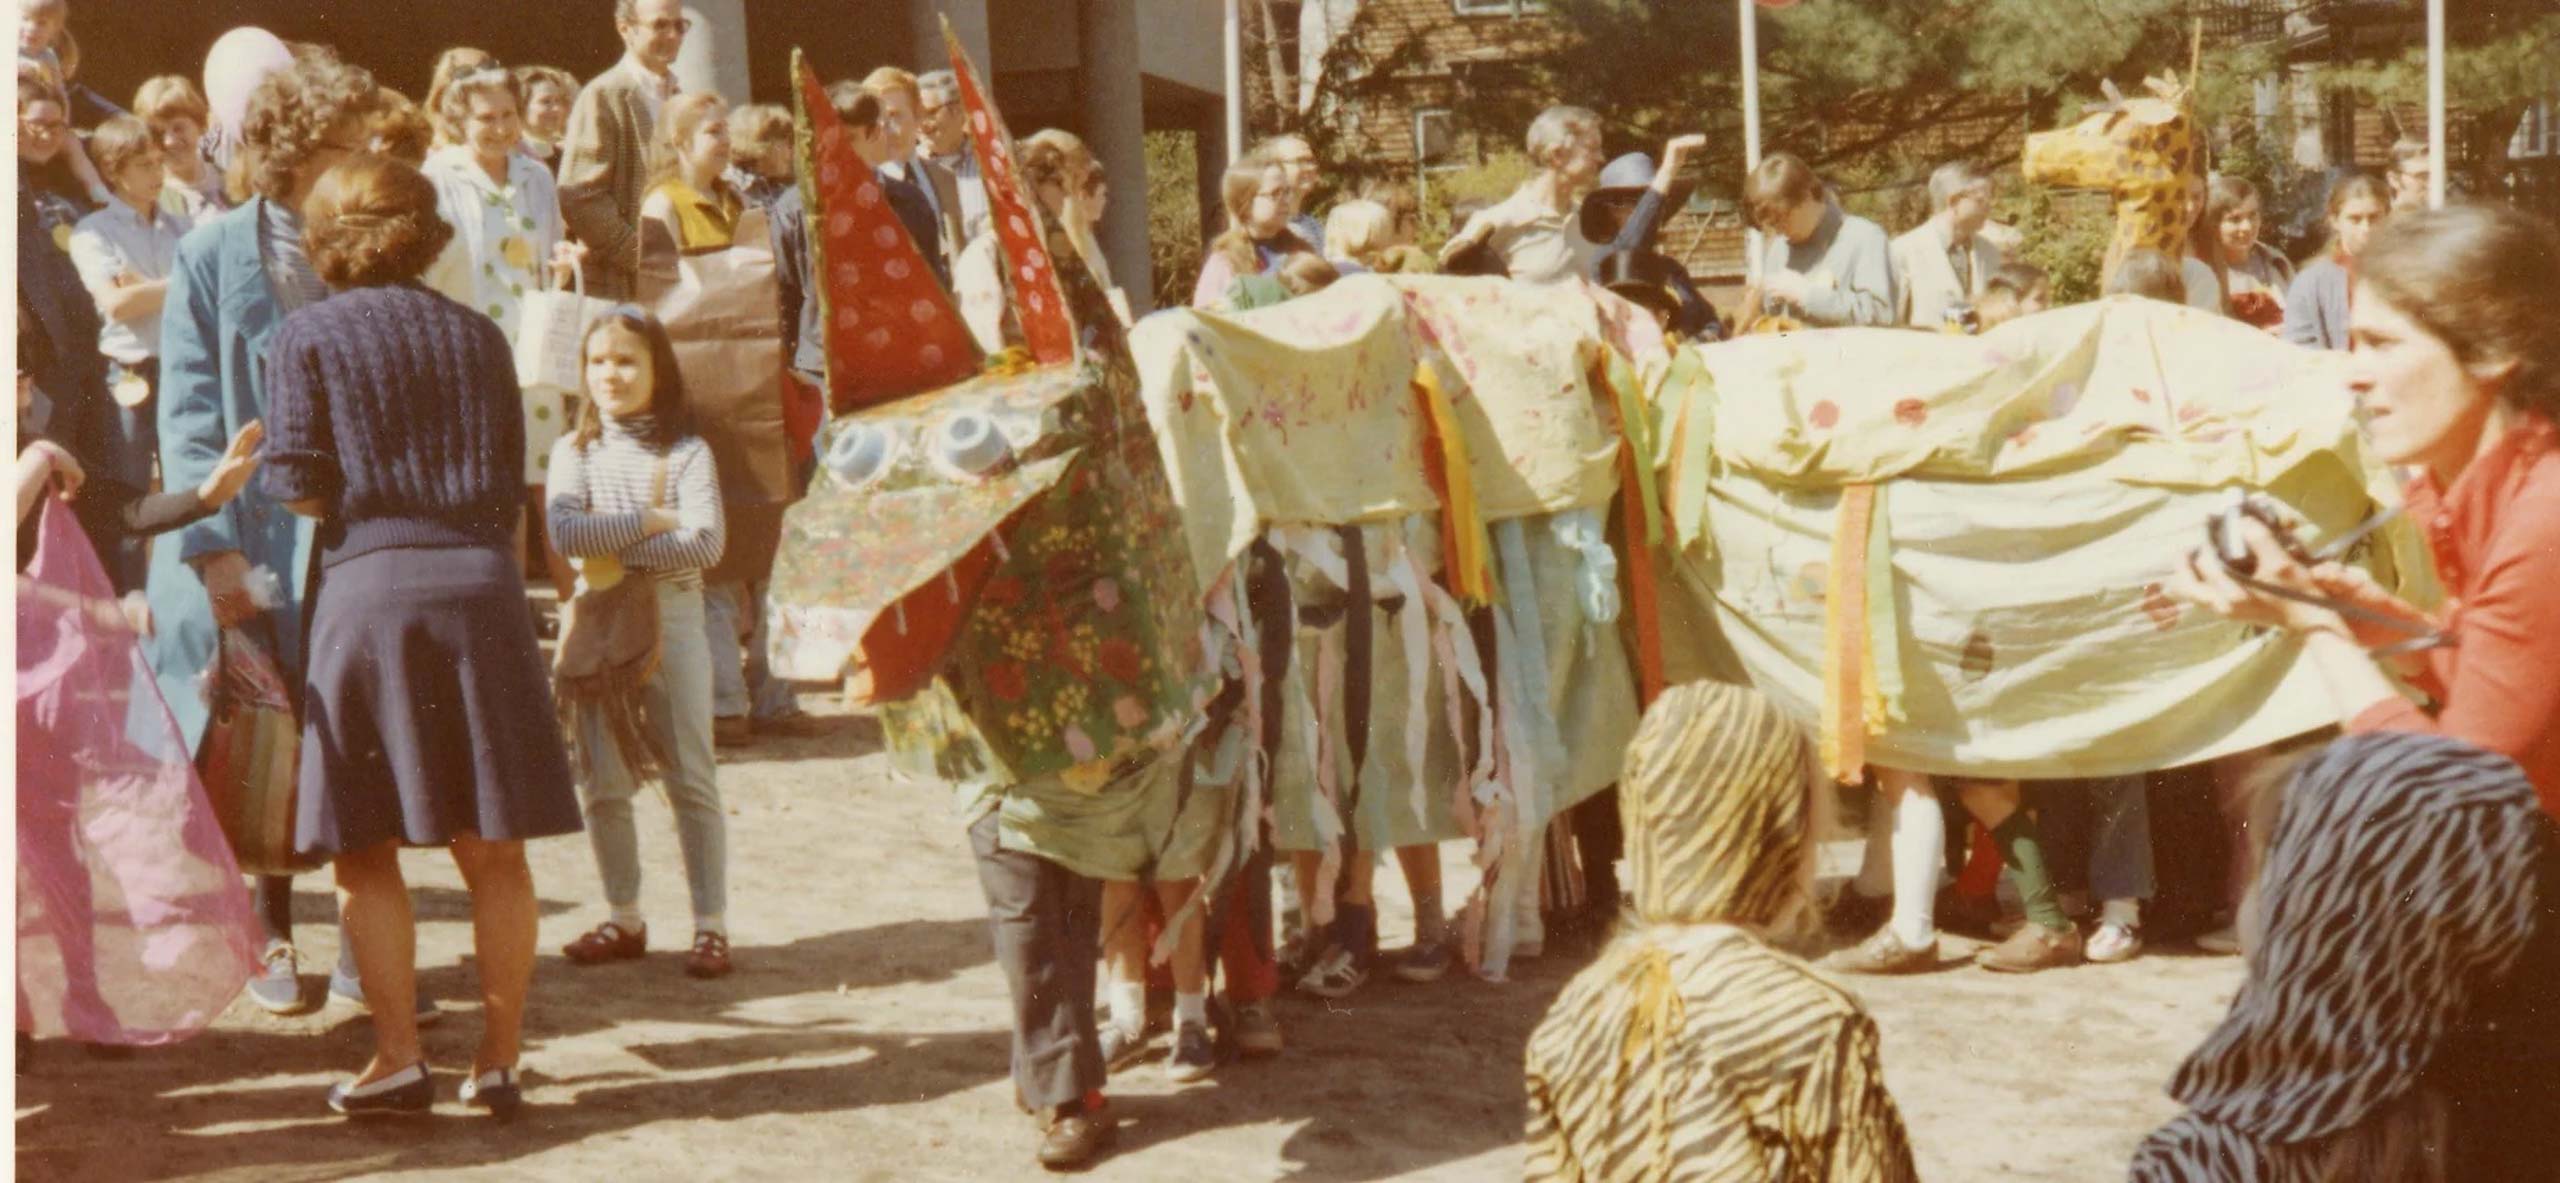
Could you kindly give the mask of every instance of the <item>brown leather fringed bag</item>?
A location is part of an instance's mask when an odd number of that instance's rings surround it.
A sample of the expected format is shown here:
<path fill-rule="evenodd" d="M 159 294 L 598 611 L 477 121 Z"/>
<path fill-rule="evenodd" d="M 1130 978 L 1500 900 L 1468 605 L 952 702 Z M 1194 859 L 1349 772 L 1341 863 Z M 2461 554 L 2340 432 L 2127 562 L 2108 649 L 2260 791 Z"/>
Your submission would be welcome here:
<path fill-rule="evenodd" d="M 585 746 L 578 721 L 581 708 L 594 707 L 601 715 L 604 733 L 633 779 L 645 779 L 673 763 L 670 754 L 646 721 L 643 692 L 659 666 L 660 621 L 655 580 L 625 571 L 617 559 L 605 557 L 583 563 L 584 588 L 563 608 L 563 621 L 553 665 L 554 695 L 558 718 L 581 779 L 593 780 L 594 753 Z M 663 455 L 655 463 L 650 508 L 664 505 L 668 462 Z"/>

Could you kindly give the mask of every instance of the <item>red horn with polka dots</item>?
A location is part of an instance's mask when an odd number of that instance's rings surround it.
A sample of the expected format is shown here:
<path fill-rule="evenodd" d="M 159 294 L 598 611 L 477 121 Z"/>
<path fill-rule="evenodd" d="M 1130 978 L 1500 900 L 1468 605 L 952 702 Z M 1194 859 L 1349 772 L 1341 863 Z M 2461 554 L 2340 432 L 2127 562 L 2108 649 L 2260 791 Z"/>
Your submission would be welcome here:
<path fill-rule="evenodd" d="M 1021 184 L 1010 135 L 979 84 L 977 72 L 945 19 L 942 30 L 967 116 L 968 133 L 981 168 L 996 232 L 1025 345 L 1034 358 L 1043 364 L 1069 362 L 1076 355 L 1077 333 L 1046 245 L 1048 238 L 1040 210 Z"/>
<path fill-rule="evenodd" d="M 873 170 L 863 161 L 806 60 L 795 50 L 793 70 L 801 133 L 801 175 L 815 257 L 814 297 L 823 300 L 829 407 L 838 414 L 969 379 L 977 370 L 976 343 L 891 206 Z"/>

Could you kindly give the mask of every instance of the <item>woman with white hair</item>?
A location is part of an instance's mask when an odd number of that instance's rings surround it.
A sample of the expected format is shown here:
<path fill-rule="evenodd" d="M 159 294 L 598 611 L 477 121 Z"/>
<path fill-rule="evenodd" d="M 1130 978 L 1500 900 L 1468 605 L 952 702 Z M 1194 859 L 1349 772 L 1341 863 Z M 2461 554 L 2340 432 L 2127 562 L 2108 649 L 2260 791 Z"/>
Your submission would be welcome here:
<path fill-rule="evenodd" d="M 1502 259 L 1511 278 L 1537 283 L 1553 283 L 1575 276 L 1590 277 L 1605 244 L 1591 242 L 1580 229 L 1580 200 L 1596 183 L 1603 160 L 1599 118 L 1582 107 L 1558 106 L 1546 109 L 1531 123 L 1525 138 L 1527 154 L 1540 170 L 1504 201 L 1479 212 L 1443 247 L 1440 257 L 1444 269 L 1462 251 L 1482 243 Z"/>

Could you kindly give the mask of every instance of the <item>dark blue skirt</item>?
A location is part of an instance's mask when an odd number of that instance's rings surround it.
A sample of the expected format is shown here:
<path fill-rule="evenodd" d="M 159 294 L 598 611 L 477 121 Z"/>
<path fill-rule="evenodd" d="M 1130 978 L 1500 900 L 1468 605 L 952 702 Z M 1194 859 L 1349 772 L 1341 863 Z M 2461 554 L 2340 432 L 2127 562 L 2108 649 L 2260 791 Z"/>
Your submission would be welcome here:
<path fill-rule="evenodd" d="M 413 846 L 442 846 L 463 832 L 491 840 L 522 840 L 577 832 L 583 827 L 572 774 L 555 715 L 547 667 L 534 633 L 523 580 L 506 552 L 496 548 L 383 548 L 323 568 L 315 589 L 306 673 L 295 846 L 303 853 L 325 856 L 360 850 L 394 838 Z"/>

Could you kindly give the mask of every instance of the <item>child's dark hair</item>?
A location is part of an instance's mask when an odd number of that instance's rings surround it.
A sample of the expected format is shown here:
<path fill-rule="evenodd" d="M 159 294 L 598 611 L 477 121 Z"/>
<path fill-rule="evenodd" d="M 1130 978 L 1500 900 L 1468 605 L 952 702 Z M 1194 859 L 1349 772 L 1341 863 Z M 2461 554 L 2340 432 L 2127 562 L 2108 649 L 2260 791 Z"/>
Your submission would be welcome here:
<path fill-rule="evenodd" d="M 2002 264 L 1985 283 L 1986 292 L 2002 291 L 2021 301 L 2049 283 L 2047 272 L 2032 263 L 2013 261 Z"/>
<path fill-rule="evenodd" d="M 582 377 L 589 347 L 597 333 L 610 326 L 638 335 L 647 343 L 651 364 L 652 389 L 648 430 L 639 436 L 652 451 L 663 452 L 693 433 L 690 413 L 672 340 L 662 323 L 637 306 L 625 303 L 593 319 L 582 334 L 579 353 Z M 582 390 L 582 404 L 573 438 L 577 448 L 584 452 L 601 437 L 602 413 L 596 398 Z"/>

